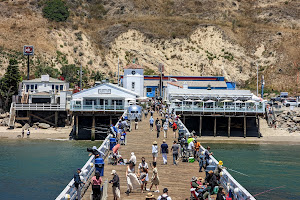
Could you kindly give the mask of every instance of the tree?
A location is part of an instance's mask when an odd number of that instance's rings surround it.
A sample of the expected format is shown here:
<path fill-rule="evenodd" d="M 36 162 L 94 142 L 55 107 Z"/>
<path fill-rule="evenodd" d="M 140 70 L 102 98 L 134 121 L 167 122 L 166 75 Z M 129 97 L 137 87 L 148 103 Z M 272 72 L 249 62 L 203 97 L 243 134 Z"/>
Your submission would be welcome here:
<path fill-rule="evenodd" d="M 61 0 L 50 0 L 46 1 L 45 5 L 42 11 L 43 11 L 43 15 L 44 17 L 53 21 L 59 22 L 66 21 L 69 16 L 69 11 L 68 7 L 67 7 L 65 2 Z"/>
<path fill-rule="evenodd" d="M 12 95 L 17 95 L 18 93 L 18 89 L 19 83 L 21 80 L 21 78 L 18 67 L 18 62 L 14 59 L 10 59 L 9 64 L 9 65 L 7 68 L 6 72 L 0 82 L 0 96 L 3 108 L 6 111 L 8 111 L 12 100 Z"/>
<path fill-rule="evenodd" d="M 62 74 L 61 72 L 62 77 L 64 77 L 65 81 L 70 83 L 71 87 L 75 85 L 73 84 L 79 84 L 79 80 L 80 78 L 78 72 L 80 71 L 80 67 L 76 67 L 74 64 L 70 64 L 68 65 L 63 65 L 63 67 L 61 69 Z"/>

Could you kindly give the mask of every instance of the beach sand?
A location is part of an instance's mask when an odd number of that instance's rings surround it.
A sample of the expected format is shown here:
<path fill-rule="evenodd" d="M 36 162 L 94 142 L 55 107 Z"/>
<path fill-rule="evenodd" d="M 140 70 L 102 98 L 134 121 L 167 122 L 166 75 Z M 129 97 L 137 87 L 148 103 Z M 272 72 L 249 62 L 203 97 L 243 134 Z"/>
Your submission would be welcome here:
<path fill-rule="evenodd" d="M 29 139 L 69 139 L 69 135 L 72 129 L 72 127 L 70 126 L 68 127 L 64 127 L 54 128 L 44 129 L 36 128 L 38 129 L 32 128 L 30 128 L 30 137 Z M 21 135 L 22 131 L 22 128 L 8 129 L 7 128 L 9 127 L 6 127 L 0 126 L 0 139 L 21 139 L 17 136 Z M 24 134 L 24 138 L 26 138 L 27 140 L 27 130 L 25 130 Z"/>

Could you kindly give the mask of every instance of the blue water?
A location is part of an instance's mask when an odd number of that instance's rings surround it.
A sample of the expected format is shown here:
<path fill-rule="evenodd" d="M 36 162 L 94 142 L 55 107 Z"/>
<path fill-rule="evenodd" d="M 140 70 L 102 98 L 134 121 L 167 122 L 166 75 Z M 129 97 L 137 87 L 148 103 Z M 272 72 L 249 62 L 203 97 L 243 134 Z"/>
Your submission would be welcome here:
<path fill-rule="evenodd" d="M 270 199 L 274 200 L 285 199 L 300 199 L 300 158 L 299 154 L 300 150 L 300 145 L 255 144 L 209 144 L 214 155 L 217 160 L 221 160 L 224 162 L 224 166 L 248 175 L 248 177 L 235 172 L 229 171 L 234 178 L 254 196 L 255 195 L 264 192 L 265 193 L 255 196 L 257 200 Z M 281 186 L 283 187 L 275 189 L 269 192 L 265 192 L 266 191 Z M 201 144 L 206 147 L 207 144 Z"/>
<path fill-rule="evenodd" d="M 0 184 L 0 200 L 21 199 L 55 199 L 64 188 L 68 184 L 77 168 L 81 168 L 89 158 L 86 148 L 95 145 L 100 146 L 100 142 L 82 141 L 56 141 L 34 140 L 24 140 L 26 139 L 13 141 L 8 140 L 0 141 L 0 175 L 1 179 Z"/>

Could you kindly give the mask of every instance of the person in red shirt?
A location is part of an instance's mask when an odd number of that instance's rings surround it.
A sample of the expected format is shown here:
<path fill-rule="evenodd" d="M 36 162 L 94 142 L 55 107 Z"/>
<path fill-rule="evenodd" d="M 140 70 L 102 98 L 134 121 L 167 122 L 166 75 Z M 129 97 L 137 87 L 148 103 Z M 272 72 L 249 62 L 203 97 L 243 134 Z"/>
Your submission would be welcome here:
<path fill-rule="evenodd" d="M 100 187 L 101 189 L 102 180 L 100 176 L 100 172 L 98 171 L 95 172 L 95 176 L 93 176 L 91 180 L 92 184 L 93 198 L 93 200 L 100 200 L 101 198 L 101 191 Z"/>
<path fill-rule="evenodd" d="M 175 121 L 172 126 L 174 135 L 174 138 L 176 138 L 176 137 L 177 123 L 176 125 Z"/>

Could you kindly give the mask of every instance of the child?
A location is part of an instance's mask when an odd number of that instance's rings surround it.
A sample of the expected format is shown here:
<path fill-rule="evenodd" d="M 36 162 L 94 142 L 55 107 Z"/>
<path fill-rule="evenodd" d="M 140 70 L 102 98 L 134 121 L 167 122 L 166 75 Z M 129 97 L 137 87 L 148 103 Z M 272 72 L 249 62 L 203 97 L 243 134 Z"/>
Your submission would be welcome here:
<path fill-rule="evenodd" d="M 141 192 L 143 193 L 144 190 L 146 190 L 146 186 L 147 182 L 146 179 L 148 171 L 147 168 L 142 167 L 142 171 L 139 178 L 140 178 L 141 184 Z"/>

